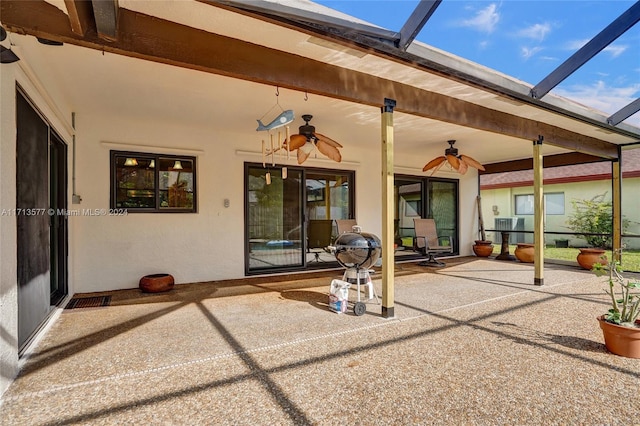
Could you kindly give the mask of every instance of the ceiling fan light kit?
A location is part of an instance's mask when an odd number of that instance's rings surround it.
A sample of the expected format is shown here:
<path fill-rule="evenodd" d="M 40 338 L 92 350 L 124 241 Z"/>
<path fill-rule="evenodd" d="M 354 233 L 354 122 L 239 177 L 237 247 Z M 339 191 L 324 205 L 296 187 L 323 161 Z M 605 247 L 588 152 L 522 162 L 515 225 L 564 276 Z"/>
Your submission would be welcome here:
<path fill-rule="evenodd" d="M 431 175 L 435 174 L 441 167 L 447 164 L 454 170 L 463 175 L 467 172 L 469 167 L 472 167 L 478 170 L 484 171 L 485 169 L 478 161 L 466 155 L 460 155 L 458 149 L 454 148 L 455 140 L 448 140 L 450 147 L 446 149 L 444 155 L 434 158 L 425 165 L 422 170 L 427 171 L 433 169 Z"/>

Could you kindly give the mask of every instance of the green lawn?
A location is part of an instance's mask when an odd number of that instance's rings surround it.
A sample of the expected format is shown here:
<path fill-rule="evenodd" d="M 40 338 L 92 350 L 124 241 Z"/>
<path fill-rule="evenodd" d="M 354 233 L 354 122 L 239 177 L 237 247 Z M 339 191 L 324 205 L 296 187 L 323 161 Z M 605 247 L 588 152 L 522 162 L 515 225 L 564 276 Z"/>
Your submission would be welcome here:
<path fill-rule="evenodd" d="M 576 248 L 567 248 L 545 247 L 545 259 L 554 259 L 559 260 L 572 261 L 577 263 L 576 258 L 580 250 Z M 622 268 L 626 271 L 640 272 L 640 250 L 625 250 L 622 255 Z M 501 248 L 500 244 L 494 244 L 493 253 L 496 255 L 500 253 Z M 516 247 L 515 245 L 510 245 L 510 253 L 513 254 Z M 607 252 L 607 257 L 611 259 L 611 252 Z"/>

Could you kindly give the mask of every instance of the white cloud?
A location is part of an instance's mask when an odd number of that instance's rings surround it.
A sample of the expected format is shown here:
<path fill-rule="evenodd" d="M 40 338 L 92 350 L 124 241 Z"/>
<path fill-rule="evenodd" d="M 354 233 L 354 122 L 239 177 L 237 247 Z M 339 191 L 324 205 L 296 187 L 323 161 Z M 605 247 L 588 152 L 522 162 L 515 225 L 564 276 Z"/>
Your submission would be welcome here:
<path fill-rule="evenodd" d="M 554 89 L 554 93 L 610 115 L 616 112 L 640 96 L 640 83 L 627 86 L 613 87 L 602 81 L 597 81 L 590 85 L 573 85 L 566 87 L 559 87 Z M 640 127 L 640 112 L 628 118 L 625 122 Z"/>
<path fill-rule="evenodd" d="M 489 33 L 493 32 L 500 19 L 500 16 L 497 10 L 498 7 L 496 3 L 492 3 L 485 8 L 481 10 L 479 10 L 473 18 L 461 21 L 459 25 L 477 30 L 477 31 Z"/>
<path fill-rule="evenodd" d="M 614 58 L 620 56 L 623 52 L 627 50 L 628 46 L 626 45 L 609 45 L 609 46 L 603 49 L 603 51 L 609 53 Z"/>
<path fill-rule="evenodd" d="M 521 57 L 522 57 L 526 60 L 530 58 L 542 50 L 543 50 L 543 48 L 539 46 L 535 47 L 531 47 L 533 48 L 525 47 L 521 47 L 520 49 L 521 53 Z"/>
<path fill-rule="evenodd" d="M 582 39 L 580 40 L 575 40 L 569 41 L 565 44 L 564 48 L 565 50 L 576 51 L 583 47 L 583 46 L 589 42 L 589 39 Z"/>
<path fill-rule="evenodd" d="M 601 50 L 610 54 L 614 59 L 619 56 L 628 49 L 629 45 L 610 45 Z M 573 40 L 568 42 L 564 45 L 565 50 L 576 51 L 578 50 L 588 43 L 591 39 L 583 39 L 581 40 Z"/>
<path fill-rule="evenodd" d="M 546 36 L 551 30 L 551 25 L 547 22 L 540 24 L 535 24 L 527 28 L 522 29 L 516 33 L 517 36 L 531 39 L 539 41 L 543 41 Z"/>

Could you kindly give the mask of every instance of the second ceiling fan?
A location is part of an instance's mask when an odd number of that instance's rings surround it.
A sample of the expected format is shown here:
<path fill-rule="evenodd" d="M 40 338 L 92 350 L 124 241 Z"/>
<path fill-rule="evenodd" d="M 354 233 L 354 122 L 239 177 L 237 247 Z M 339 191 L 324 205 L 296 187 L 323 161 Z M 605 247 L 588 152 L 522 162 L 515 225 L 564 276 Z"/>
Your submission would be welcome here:
<path fill-rule="evenodd" d="M 434 158 L 425 165 L 422 170 L 427 171 L 431 169 L 434 169 L 431 175 L 435 173 L 445 164 L 449 164 L 452 168 L 462 175 L 464 175 L 467 171 L 469 166 L 470 166 L 479 170 L 484 171 L 485 169 L 478 161 L 466 155 L 458 154 L 458 149 L 453 147 L 455 140 L 448 140 L 450 147 L 445 150 L 445 155 Z"/>

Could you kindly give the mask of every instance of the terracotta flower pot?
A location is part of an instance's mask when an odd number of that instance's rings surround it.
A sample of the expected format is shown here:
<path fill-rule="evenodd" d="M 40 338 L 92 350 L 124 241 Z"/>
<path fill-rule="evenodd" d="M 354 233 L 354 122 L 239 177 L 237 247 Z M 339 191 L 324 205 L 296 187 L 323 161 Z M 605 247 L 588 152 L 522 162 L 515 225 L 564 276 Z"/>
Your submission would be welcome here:
<path fill-rule="evenodd" d="M 640 358 L 640 320 L 635 321 L 637 326 L 634 328 L 621 326 L 604 320 L 604 315 L 597 318 L 603 333 L 606 347 L 611 353 L 625 357 L 632 358 Z"/>
<path fill-rule="evenodd" d="M 607 261 L 604 249 L 594 248 L 580 248 L 580 252 L 577 256 L 577 260 L 580 266 L 585 269 L 590 270 L 592 269 L 595 263 L 607 264 Z"/>
<path fill-rule="evenodd" d="M 475 240 L 475 243 L 472 248 L 477 257 L 487 257 L 491 255 L 493 251 L 492 241 L 484 240 Z"/>
<path fill-rule="evenodd" d="M 522 243 L 518 243 L 514 253 L 517 259 L 524 263 L 534 263 L 534 244 Z"/>
<path fill-rule="evenodd" d="M 162 273 L 160 274 L 154 274 L 145 276 L 140 279 L 139 284 L 140 289 L 144 292 L 151 293 L 163 292 L 171 290 L 174 286 L 174 277 L 169 274 Z"/>

